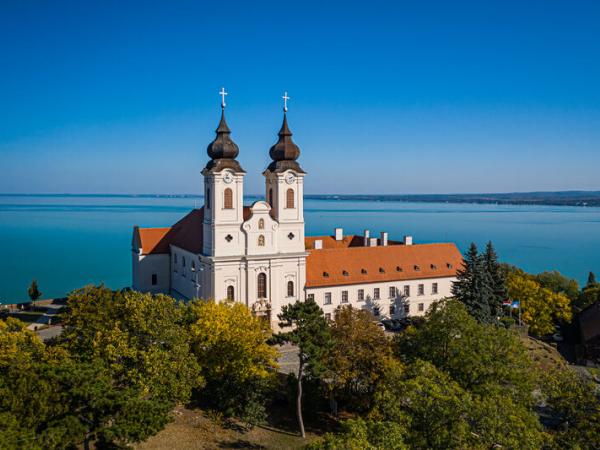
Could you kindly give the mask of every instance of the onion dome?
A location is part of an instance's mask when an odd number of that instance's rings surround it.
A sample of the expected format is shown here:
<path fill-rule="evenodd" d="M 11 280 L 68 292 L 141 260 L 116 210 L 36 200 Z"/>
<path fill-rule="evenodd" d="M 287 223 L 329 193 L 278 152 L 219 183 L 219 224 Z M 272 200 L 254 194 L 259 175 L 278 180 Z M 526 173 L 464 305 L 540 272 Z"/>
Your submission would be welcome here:
<path fill-rule="evenodd" d="M 284 113 L 283 123 L 278 134 L 279 138 L 277 143 L 270 148 L 269 154 L 272 160 L 267 170 L 274 172 L 282 172 L 286 170 L 294 170 L 300 173 L 305 173 L 301 168 L 296 160 L 300 157 L 300 148 L 292 141 L 292 133 L 289 129 L 287 121 L 287 116 L 285 112 Z"/>
<path fill-rule="evenodd" d="M 215 139 L 208 145 L 207 150 L 208 155 L 211 159 L 206 165 L 205 170 L 213 172 L 219 172 L 224 169 L 229 168 L 237 172 L 244 172 L 236 158 L 239 153 L 239 147 L 233 141 L 230 136 L 231 132 L 226 122 L 223 105 L 221 117 L 216 133 Z"/>

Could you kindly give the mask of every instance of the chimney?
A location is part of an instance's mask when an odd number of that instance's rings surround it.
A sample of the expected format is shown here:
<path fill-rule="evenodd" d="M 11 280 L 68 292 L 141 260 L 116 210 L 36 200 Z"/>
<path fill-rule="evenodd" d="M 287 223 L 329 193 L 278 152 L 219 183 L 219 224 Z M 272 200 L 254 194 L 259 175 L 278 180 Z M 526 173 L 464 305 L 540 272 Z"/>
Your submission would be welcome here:
<path fill-rule="evenodd" d="M 369 246 L 369 241 L 370 233 L 368 229 L 365 229 L 364 232 L 364 246 Z"/>
<path fill-rule="evenodd" d="M 369 246 L 372 247 L 376 247 L 377 245 L 377 238 L 370 238 L 369 241 Z"/>
<path fill-rule="evenodd" d="M 343 229 L 341 228 L 335 228 L 335 240 L 338 241 L 342 241 L 343 239 Z"/>
<path fill-rule="evenodd" d="M 322 249 L 323 247 L 323 241 L 319 239 L 314 241 L 314 249 Z"/>
<path fill-rule="evenodd" d="M 404 236 L 404 245 L 410 246 L 408 245 L 413 245 L 413 240 L 412 236 L 406 235 L 408 236 Z"/>
<path fill-rule="evenodd" d="M 381 237 L 380 241 L 382 246 L 387 246 L 388 244 L 388 233 L 386 232 L 381 232 Z"/>

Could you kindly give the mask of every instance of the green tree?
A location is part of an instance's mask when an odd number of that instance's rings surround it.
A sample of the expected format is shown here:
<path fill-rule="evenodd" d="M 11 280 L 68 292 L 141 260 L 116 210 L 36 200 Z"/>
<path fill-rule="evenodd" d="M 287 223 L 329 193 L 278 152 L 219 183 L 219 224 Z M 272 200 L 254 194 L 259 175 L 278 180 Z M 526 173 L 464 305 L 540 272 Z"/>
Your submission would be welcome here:
<path fill-rule="evenodd" d="M 87 362 L 76 361 L 61 347 L 46 347 L 38 337 L 17 321 L 8 320 L 6 324 L 0 322 L 0 349 L 4 349 L 0 364 L 0 448 L 60 449 L 74 447 L 82 443 L 87 449 L 91 441 L 108 444 L 113 443 L 121 445 L 141 441 L 160 430 L 169 419 L 169 405 L 159 400 L 149 400 L 136 389 L 117 387 L 103 363 L 97 359 Z"/>
<path fill-rule="evenodd" d="M 321 309 L 314 300 L 309 299 L 303 302 L 299 301 L 293 304 L 283 306 L 282 311 L 278 316 L 281 328 L 291 328 L 291 331 L 279 333 L 276 338 L 281 342 L 289 343 L 298 347 L 298 363 L 296 405 L 296 411 L 300 433 L 304 439 L 305 433 L 302 412 L 302 384 L 305 373 L 318 378 L 326 369 L 324 361 L 331 345 L 331 335 L 329 327 Z"/>
<path fill-rule="evenodd" d="M 575 301 L 578 297 L 579 293 L 579 285 L 576 280 L 565 277 L 560 272 L 553 270 L 555 271 L 548 271 L 535 275 L 534 278 L 541 286 L 550 290 L 555 293 L 566 295 L 571 301 Z"/>
<path fill-rule="evenodd" d="M 503 303 L 508 297 L 504 272 L 498 260 L 498 257 L 491 241 L 489 241 L 486 246 L 486 250 L 482 256 L 483 264 L 482 263 L 484 269 L 490 277 L 492 296 L 490 300 L 490 306 L 492 317 L 501 317 L 503 314 Z"/>
<path fill-rule="evenodd" d="M 386 359 L 392 356 L 390 344 L 384 333 L 376 324 L 372 315 L 369 311 L 346 306 L 336 309 L 334 320 L 331 324 L 332 346 L 327 358 L 328 374 L 327 378 L 332 394 L 345 400 L 353 408 L 358 410 L 368 408 L 369 402 L 377 382 L 382 375 Z"/>
<path fill-rule="evenodd" d="M 596 285 L 597 283 L 595 275 L 591 270 L 588 275 L 588 277 L 586 287 L 591 287 Z"/>
<path fill-rule="evenodd" d="M 575 301 L 575 306 L 580 309 L 583 309 L 597 301 L 600 301 L 600 284 L 593 284 L 583 288 L 576 302 Z"/>
<path fill-rule="evenodd" d="M 329 433 L 321 440 L 306 447 L 310 450 L 405 450 L 409 448 L 404 441 L 406 430 L 401 426 L 395 422 L 389 421 L 383 422 L 359 419 L 352 419 L 341 422 L 341 429 L 339 433 Z"/>
<path fill-rule="evenodd" d="M 39 291 L 37 280 L 33 279 L 30 286 L 28 289 L 28 295 L 32 302 L 35 307 L 35 302 L 42 296 L 42 292 Z"/>
<path fill-rule="evenodd" d="M 600 442 L 600 400 L 598 396 L 597 387 L 591 382 L 582 378 L 579 374 L 569 368 L 544 372 L 543 394 L 545 398 L 547 414 L 550 418 L 550 431 L 552 439 L 551 449 L 576 449 L 587 450 L 597 449 Z"/>
<path fill-rule="evenodd" d="M 383 382 L 379 384 L 375 397 L 375 408 L 371 414 L 371 420 L 393 421 L 406 431 L 405 441 L 410 448 L 445 449 L 474 449 L 507 448 L 539 449 L 545 438 L 535 414 L 528 408 L 513 402 L 508 396 L 493 394 L 478 395 L 464 388 L 445 372 L 426 361 L 416 360 L 403 369 L 391 366 Z"/>
<path fill-rule="evenodd" d="M 452 295 L 464 304 L 471 315 L 476 318 L 479 322 L 486 323 L 492 323 L 494 320 L 493 311 L 490 305 L 493 303 L 493 295 L 491 277 L 487 271 L 482 258 L 479 254 L 476 244 L 472 243 L 464 258 L 463 267 L 457 271 L 457 281 L 453 283 L 452 290 Z"/>
<path fill-rule="evenodd" d="M 83 362 L 99 359 L 106 365 L 117 385 L 136 389 L 150 398 L 158 398 L 168 402 L 186 402 L 190 400 L 192 389 L 203 386 L 199 364 L 191 351 L 189 328 L 189 308 L 169 296 L 145 294 L 133 291 L 127 292 L 113 291 L 103 287 L 88 286 L 72 293 L 69 297 L 63 319 L 64 329 L 59 342 L 75 358 Z"/>
<path fill-rule="evenodd" d="M 480 324 L 469 315 L 464 305 L 454 299 L 434 303 L 426 314 L 426 319 L 423 325 L 417 329 L 411 328 L 396 337 L 396 351 L 400 359 L 410 364 L 419 359 L 432 363 L 439 369 L 447 373 L 463 388 L 480 395 L 495 393 L 508 396 L 518 403 L 531 403 L 531 393 L 535 386 L 536 375 L 525 348 L 516 334 L 503 328 Z"/>
<path fill-rule="evenodd" d="M 202 367 L 201 372 L 206 382 L 206 388 L 200 393 L 212 406 L 223 411 L 228 415 L 236 415 L 250 425 L 255 425 L 266 417 L 264 405 L 266 392 L 274 379 L 277 355 L 276 350 L 267 344 L 269 334 L 264 321 L 255 317 L 247 307 L 239 303 L 204 301 L 199 300 L 191 303 L 192 324 L 190 330 L 193 353 Z"/>

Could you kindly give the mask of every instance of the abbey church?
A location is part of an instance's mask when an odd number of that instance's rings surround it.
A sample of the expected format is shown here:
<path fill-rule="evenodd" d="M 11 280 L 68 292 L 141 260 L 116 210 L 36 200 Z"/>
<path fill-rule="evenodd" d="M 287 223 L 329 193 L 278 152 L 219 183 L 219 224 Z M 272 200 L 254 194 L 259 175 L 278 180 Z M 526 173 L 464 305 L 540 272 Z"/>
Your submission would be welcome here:
<path fill-rule="evenodd" d="M 311 298 L 319 304 L 328 318 L 332 317 L 336 308 L 341 305 L 370 309 L 377 318 L 399 318 L 411 315 L 422 315 L 435 300 L 450 296 L 451 287 L 463 258 L 453 243 L 415 244 L 409 235 L 400 240 L 392 240 L 385 231 L 373 237 L 367 229 L 363 235 L 345 235 L 341 228 L 336 228 L 331 236 L 305 236 L 303 205 L 304 180 L 309 178 L 299 163 L 300 148 L 293 142 L 284 107 L 283 123 L 276 142 L 269 151 L 270 162 L 263 174 L 265 181 L 265 199 L 244 207 L 244 180 L 246 173 L 237 160 L 239 149 L 233 140 L 225 118 L 225 101 L 214 141 L 207 148 L 209 159 L 203 170 L 205 204 L 189 213 L 171 227 L 159 228 L 134 227 L 132 243 L 132 288 L 143 292 L 168 293 L 178 298 L 226 299 L 244 303 L 257 315 L 266 317 L 276 329 L 278 315 L 284 305 Z"/>

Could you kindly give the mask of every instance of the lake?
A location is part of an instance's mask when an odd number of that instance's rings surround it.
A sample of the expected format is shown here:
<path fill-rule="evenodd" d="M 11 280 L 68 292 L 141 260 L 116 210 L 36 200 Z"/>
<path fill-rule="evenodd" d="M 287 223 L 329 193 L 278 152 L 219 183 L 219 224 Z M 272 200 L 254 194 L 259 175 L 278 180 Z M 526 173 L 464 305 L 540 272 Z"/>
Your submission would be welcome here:
<path fill-rule="evenodd" d="M 114 289 L 128 286 L 131 281 L 131 235 L 133 225 L 148 226 L 169 226 L 203 200 L 183 197 L 55 196 L 22 196 L 0 195 L 0 302 L 6 303 L 22 301 L 27 298 L 27 289 L 32 279 L 37 279 L 45 298 L 63 296 L 71 290 L 89 283 L 102 283 Z M 555 269 L 584 283 L 590 270 L 600 275 L 600 208 L 584 207 L 417 203 L 383 201 L 325 200 L 305 199 L 306 235 L 331 234 L 336 226 L 344 227 L 344 233 L 361 234 L 365 228 L 370 229 L 372 236 L 378 236 L 380 231 L 388 231 L 391 239 L 401 239 L 403 235 L 412 235 L 416 243 L 455 242 L 463 252 L 472 241 L 483 247 L 488 240 L 493 241 L 502 261 L 514 264 L 533 273 Z"/>

